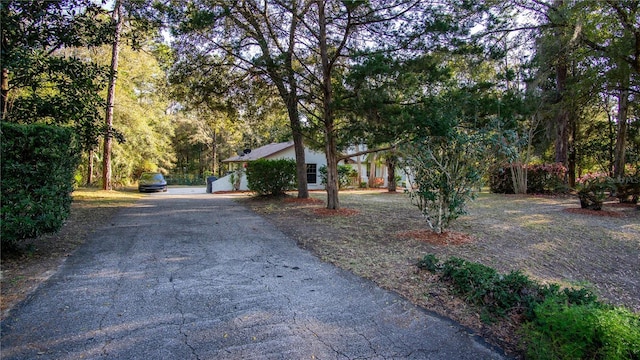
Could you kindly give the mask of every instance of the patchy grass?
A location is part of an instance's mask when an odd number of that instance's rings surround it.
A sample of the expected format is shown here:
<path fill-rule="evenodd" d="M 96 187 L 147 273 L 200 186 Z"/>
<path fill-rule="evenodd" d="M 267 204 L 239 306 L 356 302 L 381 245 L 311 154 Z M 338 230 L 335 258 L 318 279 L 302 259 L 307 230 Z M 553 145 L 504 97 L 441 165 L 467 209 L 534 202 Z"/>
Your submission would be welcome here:
<path fill-rule="evenodd" d="M 68 256 L 79 246 L 85 242 L 90 233 L 107 223 L 112 216 L 122 207 L 131 205 L 143 196 L 132 189 L 128 189 L 120 191 L 105 191 L 88 188 L 81 188 L 74 191 L 70 215 L 58 233 L 42 236 L 36 239 L 27 239 L 21 245 L 21 253 L 10 253 L 2 252 L 0 284 L 0 290 L 2 297 L 0 308 L 3 320 L 13 305 L 22 300 L 42 282 L 52 275 Z"/>
<path fill-rule="evenodd" d="M 326 198 L 324 193 L 312 193 L 313 202 L 257 201 L 245 200 L 254 210 L 268 219 L 284 232 L 296 239 L 301 246 L 312 251 L 322 259 L 372 280 L 383 287 L 398 292 L 415 303 L 454 319 L 472 328 L 491 342 L 514 354 L 520 354 L 518 329 L 520 319 L 506 319 L 490 324 L 482 323 L 480 311 L 465 303 L 436 281 L 432 275 L 416 271 L 416 263 L 428 252 L 442 258 L 454 256 L 489 266 L 503 273 L 519 270 L 542 283 L 554 282 L 567 286 L 588 286 L 610 304 L 625 306 L 638 313 L 640 308 L 640 211 L 606 202 L 604 210 L 614 212 L 614 216 L 601 216 L 581 212 L 573 213 L 565 209 L 579 209 L 578 198 L 570 197 L 503 195 L 483 193 L 469 207 L 469 214 L 454 222 L 448 236 L 430 236 L 427 225 L 417 209 L 411 205 L 407 196 L 401 193 L 391 194 L 381 191 L 347 191 L 340 194 L 340 206 L 351 210 L 348 216 L 319 216 L 315 214 L 322 206 L 316 201 Z"/>

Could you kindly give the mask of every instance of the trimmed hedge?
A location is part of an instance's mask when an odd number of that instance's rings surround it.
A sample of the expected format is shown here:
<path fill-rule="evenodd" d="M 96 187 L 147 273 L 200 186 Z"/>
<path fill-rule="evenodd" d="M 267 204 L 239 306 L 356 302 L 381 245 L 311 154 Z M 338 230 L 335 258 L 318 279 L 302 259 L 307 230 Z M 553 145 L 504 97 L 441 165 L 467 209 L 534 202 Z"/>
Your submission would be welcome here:
<path fill-rule="evenodd" d="M 259 195 L 280 195 L 287 191 L 295 188 L 296 172 L 296 164 L 295 160 L 289 159 L 268 160 L 263 159 L 247 162 L 246 173 L 249 190 L 256 192 Z"/>
<path fill-rule="evenodd" d="M 45 125 L 22 125 L 2 122 L 0 130 L 0 147 L 2 184 L 1 229 L 1 241 L 4 249 L 15 249 L 21 240 L 34 237 L 59 230 L 69 213 L 71 204 L 75 170 L 79 160 L 79 153 L 75 137 L 71 129 Z"/>

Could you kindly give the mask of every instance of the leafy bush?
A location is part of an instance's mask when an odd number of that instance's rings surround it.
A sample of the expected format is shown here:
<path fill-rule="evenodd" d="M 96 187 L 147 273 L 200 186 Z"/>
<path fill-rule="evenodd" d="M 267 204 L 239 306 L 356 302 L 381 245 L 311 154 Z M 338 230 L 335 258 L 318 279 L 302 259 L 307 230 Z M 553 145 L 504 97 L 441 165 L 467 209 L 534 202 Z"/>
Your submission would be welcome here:
<path fill-rule="evenodd" d="M 66 128 L 42 125 L 22 125 L 2 123 L 0 134 L 0 148 L 2 181 L 1 236 L 3 248 L 15 249 L 22 240 L 59 230 L 69 213 L 72 197 L 75 169 L 77 165 L 79 152 L 72 130 Z"/>
<path fill-rule="evenodd" d="M 514 194 L 515 192 L 513 186 L 512 176 L 509 168 L 505 167 L 495 167 L 491 173 L 489 181 L 490 191 L 494 193 L 505 194 Z"/>
<path fill-rule="evenodd" d="M 339 185 L 338 183 L 340 189 L 344 188 L 352 183 L 352 179 L 357 178 L 357 171 L 348 165 L 338 165 L 338 179 Z M 319 170 L 321 178 L 321 183 L 326 186 L 327 172 L 327 165 L 322 165 Z"/>
<path fill-rule="evenodd" d="M 535 308 L 535 319 L 524 327 L 525 340 L 527 347 L 527 359 L 640 359 L 640 317 L 623 308 L 615 308 L 597 303 L 588 303 L 579 305 L 568 303 L 564 297 L 549 297 Z"/>
<path fill-rule="evenodd" d="M 599 173 L 595 173 L 593 174 L 587 174 L 576 180 L 576 190 L 580 200 L 581 208 L 596 210 L 601 210 L 604 201 L 608 195 L 609 192 L 614 189 L 614 180 L 605 174 Z"/>
<path fill-rule="evenodd" d="M 624 203 L 638 203 L 640 196 L 640 169 L 638 169 L 635 174 L 622 177 L 614 178 L 614 183 L 616 192 L 615 196 L 619 199 L 619 202 Z"/>
<path fill-rule="evenodd" d="M 443 232 L 453 220 L 466 213 L 465 204 L 475 197 L 474 189 L 479 187 L 481 180 L 479 164 L 483 162 L 484 153 L 479 136 L 469 134 L 460 129 L 454 129 L 446 136 L 439 137 L 431 136 L 405 145 L 403 151 L 406 155 L 405 164 L 409 169 L 415 182 L 409 192 L 411 203 L 420 209 L 430 227 L 437 233 Z"/>
<path fill-rule="evenodd" d="M 420 269 L 427 270 L 433 273 L 435 273 L 439 270 L 441 269 L 441 264 L 440 266 L 439 261 L 435 255 L 431 254 L 427 254 L 416 264 Z"/>
<path fill-rule="evenodd" d="M 296 172 L 296 165 L 295 160 L 289 159 L 270 160 L 262 159 L 252 161 L 247 164 L 246 172 L 249 189 L 255 192 L 259 195 L 279 195 L 287 191 L 295 188 Z"/>
<path fill-rule="evenodd" d="M 518 271 L 513 271 L 506 275 L 498 273 L 495 269 L 481 264 L 467 261 L 456 257 L 451 257 L 442 264 L 433 254 L 427 254 L 416 264 L 419 268 L 428 270 L 434 273 L 440 273 L 442 280 L 450 282 L 455 292 L 462 296 L 470 303 L 481 306 L 492 316 L 503 316 L 514 309 L 531 319 L 535 307 L 549 297 L 561 297 L 568 303 L 580 305 L 597 303 L 597 298 L 589 289 L 574 289 L 566 288 L 562 290 L 555 284 L 542 286 Z"/>
<path fill-rule="evenodd" d="M 599 302 L 596 296 L 588 289 L 562 289 L 556 284 L 542 286 L 517 270 L 504 276 L 487 266 L 452 257 L 442 263 L 433 254 L 427 254 L 416 264 L 420 268 L 441 274 L 441 279 L 450 283 L 455 291 L 471 303 L 481 307 L 486 319 L 491 319 L 493 315 L 504 316 L 513 311 L 524 314 L 528 322 L 523 325 L 524 342 L 527 347 L 527 359 L 640 359 L 640 316 L 625 309 L 612 307 Z"/>
<path fill-rule="evenodd" d="M 545 194 L 562 193 L 567 191 L 567 187 L 565 184 L 566 168 L 561 164 L 531 164 L 526 166 L 527 174 L 527 193 Z M 498 166 L 493 169 L 490 175 L 490 188 L 491 192 L 496 193 L 511 194 L 515 193 L 513 183 L 511 169 L 507 166 Z M 515 165 L 520 167 L 523 165 Z"/>
<path fill-rule="evenodd" d="M 467 301 L 474 304 L 483 306 L 490 316 L 503 316 L 514 308 L 526 313 L 540 293 L 538 286 L 526 276 L 517 271 L 504 275 L 498 273 L 492 268 L 477 263 L 469 262 L 453 257 L 444 263 L 442 270 L 442 278 L 451 282 L 455 291 L 464 296 Z"/>
<path fill-rule="evenodd" d="M 568 170 L 560 163 L 553 164 L 545 164 L 527 165 L 527 193 L 545 194 L 566 192 L 565 179 Z"/>

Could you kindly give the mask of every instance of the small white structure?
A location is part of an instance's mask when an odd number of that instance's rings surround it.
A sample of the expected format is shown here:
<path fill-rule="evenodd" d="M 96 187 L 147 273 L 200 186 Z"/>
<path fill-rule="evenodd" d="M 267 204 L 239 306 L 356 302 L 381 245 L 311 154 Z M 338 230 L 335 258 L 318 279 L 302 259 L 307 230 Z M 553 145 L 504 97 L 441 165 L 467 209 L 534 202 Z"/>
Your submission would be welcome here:
<path fill-rule="evenodd" d="M 225 159 L 221 162 L 230 163 L 231 173 L 217 180 L 212 183 L 212 193 L 237 190 L 242 191 L 248 190 L 248 184 L 244 170 L 247 162 L 260 159 L 291 159 L 295 160 L 295 151 L 293 141 L 281 143 L 272 143 L 253 150 L 245 150 L 243 154 Z M 370 175 L 379 180 L 378 186 L 387 187 L 387 168 L 374 158 L 372 162 L 366 155 L 352 156 L 346 161 L 340 161 L 340 164 L 348 164 L 359 173 L 357 178 L 358 182 L 368 182 Z M 325 190 L 320 173 L 320 169 L 327 164 L 325 154 L 305 147 L 305 158 L 307 170 L 308 190 Z M 400 169 L 396 169 L 396 174 L 401 177 L 400 186 L 408 183 L 406 173 Z M 362 145 L 351 150 L 347 153 L 356 153 L 366 147 Z M 355 183 L 356 188 L 361 184 Z"/>
<path fill-rule="evenodd" d="M 212 183 L 212 192 L 240 190 L 241 191 L 248 190 L 248 186 L 245 172 L 241 170 L 246 166 L 247 162 L 260 159 L 268 159 L 272 160 L 283 159 L 295 159 L 295 152 L 293 140 L 288 142 L 269 144 L 253 150 L 246 150 L 243 154 L 225 159 L 221 162 L 235 164 L 235 171 L 217 180 Z M 326 158 L 324 153 L 318 152 L 305 147 L 305 159 L 307 167 L 307 174 L 308 190 L 324 189 L 319 171 L 322 166 L 326 166 Z"/>

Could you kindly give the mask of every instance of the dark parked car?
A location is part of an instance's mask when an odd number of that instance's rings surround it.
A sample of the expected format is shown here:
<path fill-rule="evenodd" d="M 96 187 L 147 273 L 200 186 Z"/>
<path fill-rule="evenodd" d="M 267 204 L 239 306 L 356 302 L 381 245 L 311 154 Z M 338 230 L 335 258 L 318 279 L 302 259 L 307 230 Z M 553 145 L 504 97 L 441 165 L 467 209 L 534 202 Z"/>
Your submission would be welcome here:
<path fill-rule="evenodd" d="M 146 172 L 141 175 L 139 180 L 138 187 L 139 192 L 161 191 L 166 192 L 167 190 L 167 183 L 164 177 L 161 173 L 153 172 Z"/>

